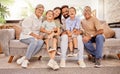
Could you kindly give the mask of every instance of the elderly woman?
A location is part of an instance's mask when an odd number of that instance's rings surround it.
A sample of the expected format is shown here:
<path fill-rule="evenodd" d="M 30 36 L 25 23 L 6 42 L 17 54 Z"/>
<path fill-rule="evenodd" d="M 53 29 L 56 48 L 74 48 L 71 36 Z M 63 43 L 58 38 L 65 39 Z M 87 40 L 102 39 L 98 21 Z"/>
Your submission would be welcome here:
<path fill-rule="evenodd" d="M 25 56 L 24 56 L 17 60 L 17 64 L 19 64 L 20 66 L 20 63 L 22 67 L 26 68 L 28 66 L 29 62 L 29 61 L 33 55 L 34 56 L 38 51 L 39 53 L 41 46 L 42 48 L 43 42 L 42 37 L 43 36 L 39 35 L 40 31 L 40 27 L 42 22 L 42 15 L 44 11 L 44 6 L 42 4 L 38 4 L 35 9 L 35 13 L 27 18 L 22 22 L 22 31 L 20 37 L 20 41 L 28 45 L 27 51 Z"/>

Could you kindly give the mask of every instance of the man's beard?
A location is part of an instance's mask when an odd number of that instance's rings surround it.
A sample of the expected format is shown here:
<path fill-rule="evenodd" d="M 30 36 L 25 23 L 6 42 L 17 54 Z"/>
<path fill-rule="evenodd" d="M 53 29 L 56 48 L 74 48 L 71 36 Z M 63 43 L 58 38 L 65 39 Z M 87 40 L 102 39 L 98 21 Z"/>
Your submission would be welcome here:
<path fill-rule="evenodd" d="M 66 19 L 70 16 L 68 15 L 62 16 L 65 18 Z"/>

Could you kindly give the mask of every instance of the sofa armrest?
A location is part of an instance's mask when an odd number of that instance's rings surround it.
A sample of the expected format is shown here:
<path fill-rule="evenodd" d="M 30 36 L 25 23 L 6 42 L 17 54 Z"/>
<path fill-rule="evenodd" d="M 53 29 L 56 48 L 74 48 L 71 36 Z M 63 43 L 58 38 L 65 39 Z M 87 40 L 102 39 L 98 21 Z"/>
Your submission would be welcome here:
<path fill-rule="evenodd" d="M 15 38 L 14 33 L 15 35 L 15 33 L 14 29 L 1 29 L 0 32 L 0 43 L 2 48 L 2 52 L 3 51 L 5 55 L 9 55 L 9 44 L 10 40 Z"/>
<path fill-rule="evenodd" d="M 116 39 L 120 39 L 120 28 L 112 28 L 115 32 L 115 37 Z"/>

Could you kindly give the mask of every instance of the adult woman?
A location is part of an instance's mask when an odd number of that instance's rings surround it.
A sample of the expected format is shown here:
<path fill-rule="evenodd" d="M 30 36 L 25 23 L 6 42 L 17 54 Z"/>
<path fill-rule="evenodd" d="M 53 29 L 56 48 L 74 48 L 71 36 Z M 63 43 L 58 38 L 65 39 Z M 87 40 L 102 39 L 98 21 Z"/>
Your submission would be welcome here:
<path fill-rule="evenodd" d="M 42 36 L 40 35 L 39 35 L 41 23 L 42 23 L 42 15 L 44 11 L 44 6 L 42 4 L 38 4 L 35 9 L 35 13 L 32 15 L 26 18 L 22 23 L 22 31 L 20 37 L 20 41 L 26 44 L 28 44 L 27 52 L 26 52 L 25 56 L 24 56 L 21 58 L 17 60 L 17 64 L 19 64 L 20 66 L 20 63 L 22 67 L 26 68 L 28 66 L 29 62 L 29 61 L 31 58 L 33 56 L 39 51 L 43 44 Z"/>
<path fill-rule="evenodd" d="M 56 7 L 53 9 L 54 15 L 54 20 L 58 30 L 57 35 L 58 33 L 57 38 L 57 44 L 58 42 L 57 47 L 60 47 L 60 43 L 59 45 L 60 41 L 60 37 L 62 25 L 61 19 L 62 11 L 61 13 L 61 8 L 60 7 Z M 57 54 L 59 54 L 61 53 L 57 51 Z"/>

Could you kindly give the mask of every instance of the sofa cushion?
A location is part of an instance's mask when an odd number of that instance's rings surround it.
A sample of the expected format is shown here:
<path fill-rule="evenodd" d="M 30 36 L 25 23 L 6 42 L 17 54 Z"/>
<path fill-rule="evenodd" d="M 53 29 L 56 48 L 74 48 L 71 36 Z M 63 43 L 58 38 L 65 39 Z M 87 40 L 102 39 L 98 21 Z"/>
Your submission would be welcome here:
<path fill-rule="evenodd" d="M 10 48 L 27 48 L 28 45 L 19 41 L 20 40 L 10 40 Z"/>
<path fill-rule="evenodd" d="M 120 48 L 120 39 L 112 38 L 108 38 L 110 39 L 106 39 L 104 45 L 106 47 L 110 47 L 117 46 L 118 47 L 119 46 Z"/>

